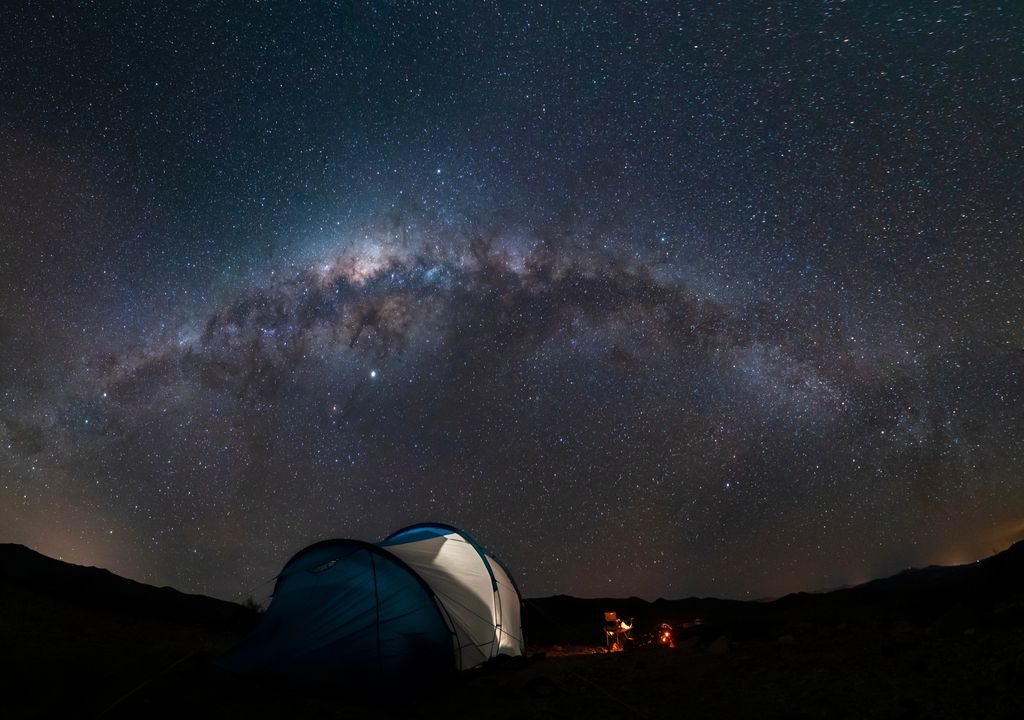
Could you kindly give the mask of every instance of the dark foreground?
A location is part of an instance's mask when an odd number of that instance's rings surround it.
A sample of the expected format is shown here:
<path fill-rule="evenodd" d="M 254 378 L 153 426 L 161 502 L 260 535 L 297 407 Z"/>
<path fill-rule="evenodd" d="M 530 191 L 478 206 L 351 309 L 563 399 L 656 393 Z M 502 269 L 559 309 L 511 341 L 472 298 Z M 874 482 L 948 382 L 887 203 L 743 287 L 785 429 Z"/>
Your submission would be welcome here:
<path fill-rule="evenodd" d="M 986 561 L 956 568 L 929 568 L 852 589 L 821 595 L 794 595 L 768 604 L 705 600 L 647 603 L 637 600 L 582 600 L 560 597 L 531 601 L 525 611 L 532 638 L 541 641 L 529 659 L 501 663 L 462 675 L 444 686 L 422 689 L 296 691 L 247 681 L 219 671 L 210 663 L 250 627 L 255 616 L 237 605 L 133 583 L 100 570 L 66 565 L 17 546 L 0 546 L 0 686 L 4 687 L 2 717 L 279 717 L 698 718 L 1024 718 L 1024 546 L 1019 545 Z M 676 632 L 676 649 L 642 645 L 624 653 L 594 654 L 604 609 L 635 617 L 640 631 L 665 621 L 678 625 L 700 617 L 703 624 Z"/>

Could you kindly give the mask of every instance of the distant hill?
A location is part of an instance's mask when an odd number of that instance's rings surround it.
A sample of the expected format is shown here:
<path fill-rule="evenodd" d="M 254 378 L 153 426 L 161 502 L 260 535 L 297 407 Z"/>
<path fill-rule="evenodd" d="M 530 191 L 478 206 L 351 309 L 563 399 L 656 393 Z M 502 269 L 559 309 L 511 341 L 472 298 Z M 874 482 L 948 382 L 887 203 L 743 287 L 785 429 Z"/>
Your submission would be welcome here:
<path fill-rule="evenodd" d="M 700 618 L 707 634 L 727 630 L 738 635 L 760 635 L 789 631 L 795 623 L 832 624 L 889 621 L 898 618 L 919 625 L 929 625 L 957 613 L 967 622 L 971 614 L 996 610 L 994 606 L 1024 600 L 1024 540 L 984 560 L 957 566 L 933 566 L 909 570 L 857 586 L 822 592 L 799 592 L 770 601 L 745 601 L 705 598 L 647 601 L 635 597 L 586 599 L 563 595 L 525 600 L 524 621 L 531 644 L 599 644 L 602 640 L 603 612 L 616 611 L 623 619 L 635 618 L 638 632 L 652 632 L 662 621 L 678 626 Z M 141 618 L 226 630 L 248 627 L 255 620 L 253 612 L 239 605 L 200 595 L 185 594 L 168 587 L 154 587 L 118 576 L 104 569 L 75 565 L 50 558 L 18 544 L 0 544 L 0 588 L 10 601 L 12 592 L 28 603 L 34 595 L 44 602 L 97 610 L 110 616 Z"/>
<path fill-rule="evenodd" d="M 857 586 L 824 592 L 795 593 L 768 602 L 694 598 L 648 602 L 636 597 L 586 599 L 563 595 L 525 600 L 524 621 L 530 642 L 544 645 L 564 643 L 588 644 L 601 642 L 604 611 L 615 611 L 624 619 L 635 618 L 639 632 L 652 631 L 662 622 L 678 625 L 700 618 L 707 632 L 718 632 L 725 628 L 742 635 L 782 632 L 794 623 L 834 624 L 903 619 L 918 625 L 929 625 L 955 612 L 967 618 L 970 614 L 993 610 L 995 605 L 1024 600 L 1024 540 L 984 560 L 957 566 L 933 566 L 909 570 Z M 222 629 L 248 627 L 254 620 L 253 612 L 239 605 L 200 595 L 185 594 L 168 587 L 159 588 L 123 578 L 103 569 L 75 565 L 50 558 L 21 545 L 0 544 L 0 587 L 9 600 L 12 593 L 110 614 Z"/>
<path fill-rule="evenodd" d="M 4 717 L 92 717 L 100 714 L 144 683 L 189 659 L 195 664 L 225 651 L 255 622 L 256 614 L 242 606 L 203 596 L 186 594 L 167 587 L 158 588 L 123 578 L 102 569 L 79 566 L 52 559 L 20 545 L 0 544 L 0 685 L 19 692 L 5 693 Z M 51 686 L 45 691 L 32 690 L 42 686 L 41 677 Z"/>
<path fill-rule="evenodd" d="M 977 622 L 1009 622 L 1012 616 L 1024 616 L 1024 540 L 984 560 L 957 566 L 936 566 L 907 570 L 887 578 L 874 580 L 858 586 L 818 593 L 795 593 L 767 602 L 736 601 L 705 598 L 647 601 L 637 598 L 581 599 L 564 595 L 526 600 L 523 619 L 531 642 L 542 644 L 593 644 L 602 642 L 603 612 L 614 611 L 623 619 L 635 618 L 638 634 L 651 633 L 663 622 L 678 626 L 701 619 L 702 625 L 690 631 L 706 635 L 725 634 L 746 638 L 762 638 L 795 632 L 804 625 L 881 624 L 902 621 L 918 627 L 936 625 L 963 630 Z"/>
<path fill-rule="evenodd" d="M 6 594 L 17 589 L 23 593 L 44 595 L 47 600 L 94 608 L 108 612 L 127 613 L 134 617 L 145 617 L 206 626 L 227 627 L 251 622 L 253 613 L 239 605 L 200 595 L 186 594 L 169 587 L 155 587 L 118 576 L 105 569 L 75 565 L 54 559 L 18 544 L 0 544 L 0 586 Z"/>

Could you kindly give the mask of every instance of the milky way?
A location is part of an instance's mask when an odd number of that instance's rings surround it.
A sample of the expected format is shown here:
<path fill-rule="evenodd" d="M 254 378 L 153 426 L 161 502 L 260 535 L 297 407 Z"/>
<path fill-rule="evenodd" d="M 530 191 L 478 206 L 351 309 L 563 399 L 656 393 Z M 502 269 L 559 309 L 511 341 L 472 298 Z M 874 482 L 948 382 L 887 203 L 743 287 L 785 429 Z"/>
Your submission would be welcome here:
<path fill-rule="evenodd" d="M 141 579 L 228 598 L 253 593 L 302 545 L 328 537 L 379 538 L 403 524 L 433 519 L 465 527 L 508 562 L 527 594 L 757 597 L 857 582 L 913 564 L 974 560 L 1024 535 L 1024 243 L 1024 84 L 1020 14 L 910 4 L 735 10 L 670 4 L 645 7 L 351 3 L 338 7 L 185 10 L 160 4 L 139 12 L 6 10 L 0 18 L 0 141 L 0 538 Z"/>

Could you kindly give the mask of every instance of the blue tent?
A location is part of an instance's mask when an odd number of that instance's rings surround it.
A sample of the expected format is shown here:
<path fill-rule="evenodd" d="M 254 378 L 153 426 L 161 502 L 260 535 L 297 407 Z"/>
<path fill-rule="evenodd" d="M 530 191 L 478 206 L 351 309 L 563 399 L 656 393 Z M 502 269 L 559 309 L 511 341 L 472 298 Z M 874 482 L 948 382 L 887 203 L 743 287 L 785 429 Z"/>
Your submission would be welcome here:
<path fill-rule="evenodd" d="M 271 604 L 253 632 L 221 660 L 222 667 L 244 674 L 306 684 L 355 683 L 402 677 L 404 682 L 430 680 L 441 674 L 472 668 L 499 654 L 520 655 L 523 651 L 519 593 L 508 571 L 467 534 L 449 526 L 432 524 L 409 527 L 392 535 L 378 545 L 347 539 L 328 540 L 305 548 L 288 561 L 278 577 Z"/>
<path fill-rule="evenodd" d="M 242 674 L 274 678 L 306 684 L 354 681 L 453 669 L 452 634 L 428 585 L 399 558 L 371 544 L 355 540 L 328 540 L 303 549 L 286 564 L 277 581 L 272 602 L 254 632 L 224 658 L 221 665 Z"/>

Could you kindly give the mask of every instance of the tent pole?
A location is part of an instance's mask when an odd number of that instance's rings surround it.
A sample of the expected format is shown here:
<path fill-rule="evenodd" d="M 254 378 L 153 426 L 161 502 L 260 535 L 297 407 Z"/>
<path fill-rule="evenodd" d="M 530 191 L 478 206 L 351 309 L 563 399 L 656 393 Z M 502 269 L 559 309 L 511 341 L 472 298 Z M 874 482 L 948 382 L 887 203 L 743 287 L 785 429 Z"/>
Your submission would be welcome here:
<path fill-rule="evenodd" d="M 379 595 L 377 583 L 376 565 L 374 556 L 370 552 L 371 566 L 373 572 L 375 619 L 376 641 L 378 670 L 382 670 L 382 664 L 380 640 L 380 616 Z"/>

